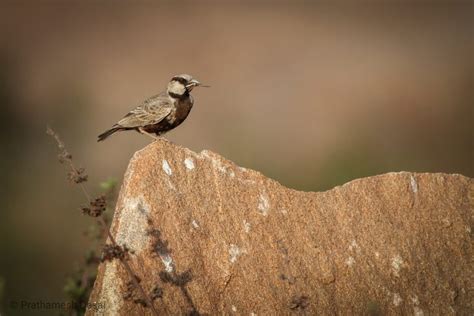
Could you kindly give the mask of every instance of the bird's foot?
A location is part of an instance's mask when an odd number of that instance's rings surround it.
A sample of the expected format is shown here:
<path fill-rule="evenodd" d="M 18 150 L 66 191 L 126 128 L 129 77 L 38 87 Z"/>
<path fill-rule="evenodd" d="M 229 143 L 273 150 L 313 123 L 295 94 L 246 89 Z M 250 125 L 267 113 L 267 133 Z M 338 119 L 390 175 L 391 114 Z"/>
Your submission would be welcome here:
<path fill-rule="evenodd" d="M 159 137 L 158 135 L 156 140 L 158 141 L 162 141 L 167 143 L 172 144 L 172 142 L 164 137 L 160 136 Z"/>

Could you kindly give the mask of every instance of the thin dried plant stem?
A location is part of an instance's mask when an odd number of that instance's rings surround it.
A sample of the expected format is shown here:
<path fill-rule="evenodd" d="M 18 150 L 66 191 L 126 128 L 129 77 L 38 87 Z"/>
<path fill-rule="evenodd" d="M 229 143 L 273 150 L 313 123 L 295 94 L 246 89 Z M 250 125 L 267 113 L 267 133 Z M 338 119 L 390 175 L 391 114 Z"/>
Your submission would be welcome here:
<path fill-rule="evenodd" d="M 92 200 L 90 195 L 85 187 L 83 183 L 79 183 L 79 185 L 84 195 L 88 202 L 92 202 L 90 201 Z M 77 172 L 77 170 L 74 166 L 72 162 L 70 164 L 71 169 L 75 172 Z"/>
<path fill-rule="evenodd" d="M 159 315 L 152 301 L 138 281 L 136 276 L 133 272 L 131 267 L 125 258 L 118 258 L 124 267 L 135 286 L 140 292 L 151 309 L 154 315 L 158 316 Z M 104 228 L 106 232 L 109 239 L 114 246 L 121 247 L 117 243 L 110 230 L 107 224 L 102 216 L 97 217 L 97 219 Z M 86 198 L 90 202 L 91 200 L 90 195 L 85 187 L 83 183 L 79 183 Z M 72 162 L 70 162 L 71 168 L 75 171 L 77 170 Z"/>
<path fill-rule="evenodd" d="M 134 285 L 139 291 L 151 309 L 153 314 L 156 316 L 160 315 L 159 314 L 155 307 L 151 298 L 147 295 L 145 291 L 139 282 L 130 265 L 125 258 L 119 256 L 118 258 L 124 267 L 132 281 Z M 109 239 L 113 246 L 122 248 L 118 245 L 102 215 L 97 218 L 98 222 L 103 226 L 106 232 Z M 52 136 L 56 141 L 60 150 L 69 155 L 65 148 L 64 144 L 57 133 L 48 126 L 47 129 L 47 134 Z M 85 197 L 89 203 L 92 201 L 91 196 L 82 182 L 75 182 L 80 185 L 82 191 Z M 69 156 L 66 160 L 67 160 L 72 171 L 77 174 L 79 173 L 79 169 L 76 168 L 71 158 L 73 156 Z M 125 252 L 128 257 L 128 254 L 125 250 Z"/>

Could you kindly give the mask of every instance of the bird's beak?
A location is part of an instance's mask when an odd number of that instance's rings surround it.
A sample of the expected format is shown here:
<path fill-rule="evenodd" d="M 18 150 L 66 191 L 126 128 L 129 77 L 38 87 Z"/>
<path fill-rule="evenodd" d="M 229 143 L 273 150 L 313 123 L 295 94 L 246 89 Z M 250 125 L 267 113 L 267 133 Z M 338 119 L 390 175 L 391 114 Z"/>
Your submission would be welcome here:
<path fill-rule="evenodd" d="M 194 79 L 190 80 L 189 83 L 185 86 L 189 89 L 190 87 L 191 89 L 197 86 L 204 87 L 209 87 L 211 86 L 203 85 L 198 81 Z"/>

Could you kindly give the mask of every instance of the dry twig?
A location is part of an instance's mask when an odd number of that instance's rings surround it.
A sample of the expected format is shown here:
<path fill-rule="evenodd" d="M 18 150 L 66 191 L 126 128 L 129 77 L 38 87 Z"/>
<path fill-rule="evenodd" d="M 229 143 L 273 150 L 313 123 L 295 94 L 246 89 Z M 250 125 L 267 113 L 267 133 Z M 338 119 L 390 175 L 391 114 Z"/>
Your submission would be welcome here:
<path fill-rule="evenodd" d="M 80 208 L 84 214 L 95 217 L 102 226 L 107 234 L 110 244 L 105 246 L 102 258 L 105 260 L 111 260 L 115 258 L 119 259 L 131 279 L 131 284 L 140 292 L 142 299 L 135 300 L 144 306 L 148 306 L 151 308 L 153 315 L 159 315 L 153 303 L 153 300 L 146 293 L 144 289 L 141 285 L 139 279 L 133 271 L 128 261 L 129 257 L 129 252 L 125 245 L 123 246 L 118 245 L 102 215 L 106 208 L 106 201 L 105 196 L 102 196 L 92 199 L 84 184 L 88 180 L 88 176 L 85 172 L 85 168 L 78 168 L 73 164 L 72 156 L 67 150 L 64 143 L 56 132 L 48 126 L 46 132 L 49 135 L 55 139 L 59 150 L 58 159 L 61 164 L 65 164 L 69 167 L 68 174 L 68 178 L 71 182 L 79 185 L 88 202 L 88 206 Z M 153 296 L 156 296 L 154 292 Z"/>

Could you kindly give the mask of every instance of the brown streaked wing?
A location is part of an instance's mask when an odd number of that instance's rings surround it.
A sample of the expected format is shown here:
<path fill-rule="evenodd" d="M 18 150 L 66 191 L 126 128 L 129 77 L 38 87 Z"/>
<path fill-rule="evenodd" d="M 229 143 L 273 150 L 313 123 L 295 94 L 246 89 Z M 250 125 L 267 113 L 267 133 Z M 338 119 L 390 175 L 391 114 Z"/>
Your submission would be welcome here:
<path fill-rule="evenodd" d="M 170 114 L 172 108 L 172 104 L 170 99 L 165 95 L 161 94 L 152 97 L 146 100 L 140 105 L 136 108 L 129 112 L 124 118 L 119 121 L 116 125 L 127 128 L 139 127 L 148 125 L 157 124 Z"/>

